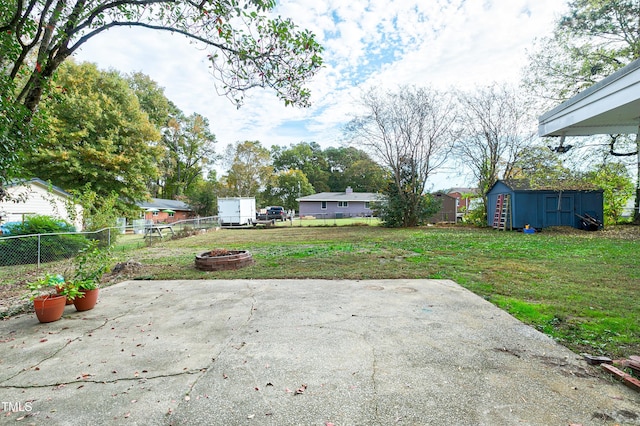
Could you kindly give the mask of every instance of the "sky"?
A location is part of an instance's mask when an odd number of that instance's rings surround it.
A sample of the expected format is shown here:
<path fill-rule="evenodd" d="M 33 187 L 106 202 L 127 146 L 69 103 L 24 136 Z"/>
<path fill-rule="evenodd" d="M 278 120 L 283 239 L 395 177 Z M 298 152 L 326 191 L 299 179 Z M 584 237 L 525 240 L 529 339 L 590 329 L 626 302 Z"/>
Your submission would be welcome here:
<path fill-rule="evenodd" d="M 323 149 L 342 146 L 345 141 L 342 128 L 358 111 L 357 100 L 363 90 L 373 86 L 392 89 L 407 84 L 445 89 L 451 88 L 468 89 L 494 82 L 518 82 L 534 39 L 551 35 L 554 24 L 566 9 L 565 0 L 279 0 L 273 14 L 290 18 L 299 26 L 315 32 L 317 41 L 324 46 L 324 67 L 309 84 L 312 106 L 304 109 L 287 107 L 269 90 L 255 89 L 245 98 L 245 103 L 239 110 L 225 97 L 216 92 L 214 79 L 209 70 L 206 51 L 179 35 L 137 28 L 114 28 L 88 41 L 75 55 L 76 60 L 94 62 L 102 69 L 115 69 L 123 73 L 142 71 L 164 88 L 166 96 L 186 114 L 197 113 L 209 118 L 211 131 L 216 135 L 218 152 L 236 141 L 257 140 L 268 149 L 273 145 L 288 146 L 302 142 L 317 142 Z M 450 167 L 435 175 L 429 185 L 435 190 L 470 185 L 468 176 Z"/>

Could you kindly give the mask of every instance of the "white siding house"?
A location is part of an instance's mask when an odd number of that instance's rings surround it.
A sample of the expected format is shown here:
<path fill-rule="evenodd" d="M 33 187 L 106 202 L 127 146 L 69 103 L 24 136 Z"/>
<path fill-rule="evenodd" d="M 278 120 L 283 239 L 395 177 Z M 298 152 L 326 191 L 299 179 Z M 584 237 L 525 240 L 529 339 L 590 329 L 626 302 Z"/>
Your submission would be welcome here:
<path fill-rule="evenodd" d="M 11 222 L 21 222 L 26 217 L 30 215 L 45 215 L 65 220 L 75 226 L 77 230 L 81 230 L 83 221 L 83 211 L 81 206 L 77 204 L 74 206 L 76 219 L 72 221 L 66 206 L 66 202 L 70 197 L 69 193 L 38 178 L 28 180 L 20 181 L 15 181 L 8 184 L 6 188 L 10 198 L 9 200 L 0 201 L 0 220 L 2 223 Z"/>

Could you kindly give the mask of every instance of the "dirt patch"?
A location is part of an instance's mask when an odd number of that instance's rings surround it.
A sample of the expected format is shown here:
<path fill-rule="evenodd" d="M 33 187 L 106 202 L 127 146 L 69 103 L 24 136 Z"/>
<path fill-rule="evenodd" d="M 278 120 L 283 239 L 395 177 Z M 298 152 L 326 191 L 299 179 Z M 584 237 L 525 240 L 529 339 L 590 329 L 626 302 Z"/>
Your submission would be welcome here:
<path fill-rule="evenodd" d="M 606 227 L 601 232 L 606 236 L 610 238 L 615 238 L 627 240 L 640 240 L 640 226 L 636 225 L 620 225 L 616 226 Z"/>
<path fill-rule="evenodd" d="M 131 259 L 124 262 L 120 262 L 115 265 L 108 274 L 104 274 L 101 285 L 104 286 L 108 286 L 120 282 L 136 278 L 147 273 L 146 271 L 147 267 L 139 262 Z"/>
<path fill-rule="evenodd" d="M 4 318 L 24 312 L 28 311 L 32 306 L 31 302 L 24 297 L 26 293 L 26 284 L 29 280 L 25 279 L 13 283 L 0 286 L 0 318 Z"/>
<path fill-rule="evenodd" d="M 542 232 L 549 234 L 576 235 L 590 237 L 594 238 L 603 237 L 635 241 L 633 240 L 640 240 L 640 226 L 636 225 L 613 225 L 611 226 L 605 226 L 604 229 L 596 231 L 587 231 L 567 226 L 557 226 L 544 228 Z"/>

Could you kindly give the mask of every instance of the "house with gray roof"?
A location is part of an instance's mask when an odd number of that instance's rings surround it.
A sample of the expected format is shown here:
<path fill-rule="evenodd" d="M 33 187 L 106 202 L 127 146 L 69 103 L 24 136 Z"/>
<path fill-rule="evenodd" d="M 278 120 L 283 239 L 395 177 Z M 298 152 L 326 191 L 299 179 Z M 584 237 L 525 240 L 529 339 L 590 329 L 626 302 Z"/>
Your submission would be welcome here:
<path fill-rule="evenodd" d="M 323 192 L 295 199 L 299 202 L 299 213 L 300 217 L 311 216 L 318 218 L 337 218 L 360 217 L 367 217 L 372 216 L 373 212 L 371 208 L 373 202 L 382 200 L 382 195 L 377 193 L 359 192 L 353 192 L 352 187 L 347 187 L 345 192 Z"/>
<path fill-rule="evenodd" d="M 137 206 L 141 208 L 144 212 L 144 218 L 155 223 L 171 223 L 179 220 L 183 220 L 194 216 L 192 208 L 189 205 L 182 201 L 156 198 L 151 198 L 150 200 L 137 203 Z"/>

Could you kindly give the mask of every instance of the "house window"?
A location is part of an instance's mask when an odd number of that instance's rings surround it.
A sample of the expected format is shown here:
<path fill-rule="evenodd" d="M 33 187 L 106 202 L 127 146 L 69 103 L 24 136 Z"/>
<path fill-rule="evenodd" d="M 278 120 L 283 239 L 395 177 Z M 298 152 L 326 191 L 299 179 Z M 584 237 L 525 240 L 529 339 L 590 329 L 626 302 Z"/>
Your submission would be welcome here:
<path fill-rule="evenodd" d="M 366 201 L 364 203 L 364 208 L 366 209 L 370 209 L 370 202 Z"/>
<path fill-rule="evenodd" d="M 327 203 L 326 201 L 322 201 L 321 204 L 321 209 L 326 210 L 327 208 Z"/>
<path fill-rule="evenodd" d="M 157 217 L 158 215 L 158 211 L 153 211 L 152 214 L 152 216 Z"/>
<path fill-rule="evenodd" d="M 168 217 L 174 217 L 174 212 L 168 212 Z"/>
<path fill-rule="evenodd" d="M 348 201 L 338 201 L 338 205 L 339 209 L 340 207 L 344 208 L 348 207 Z"/>

